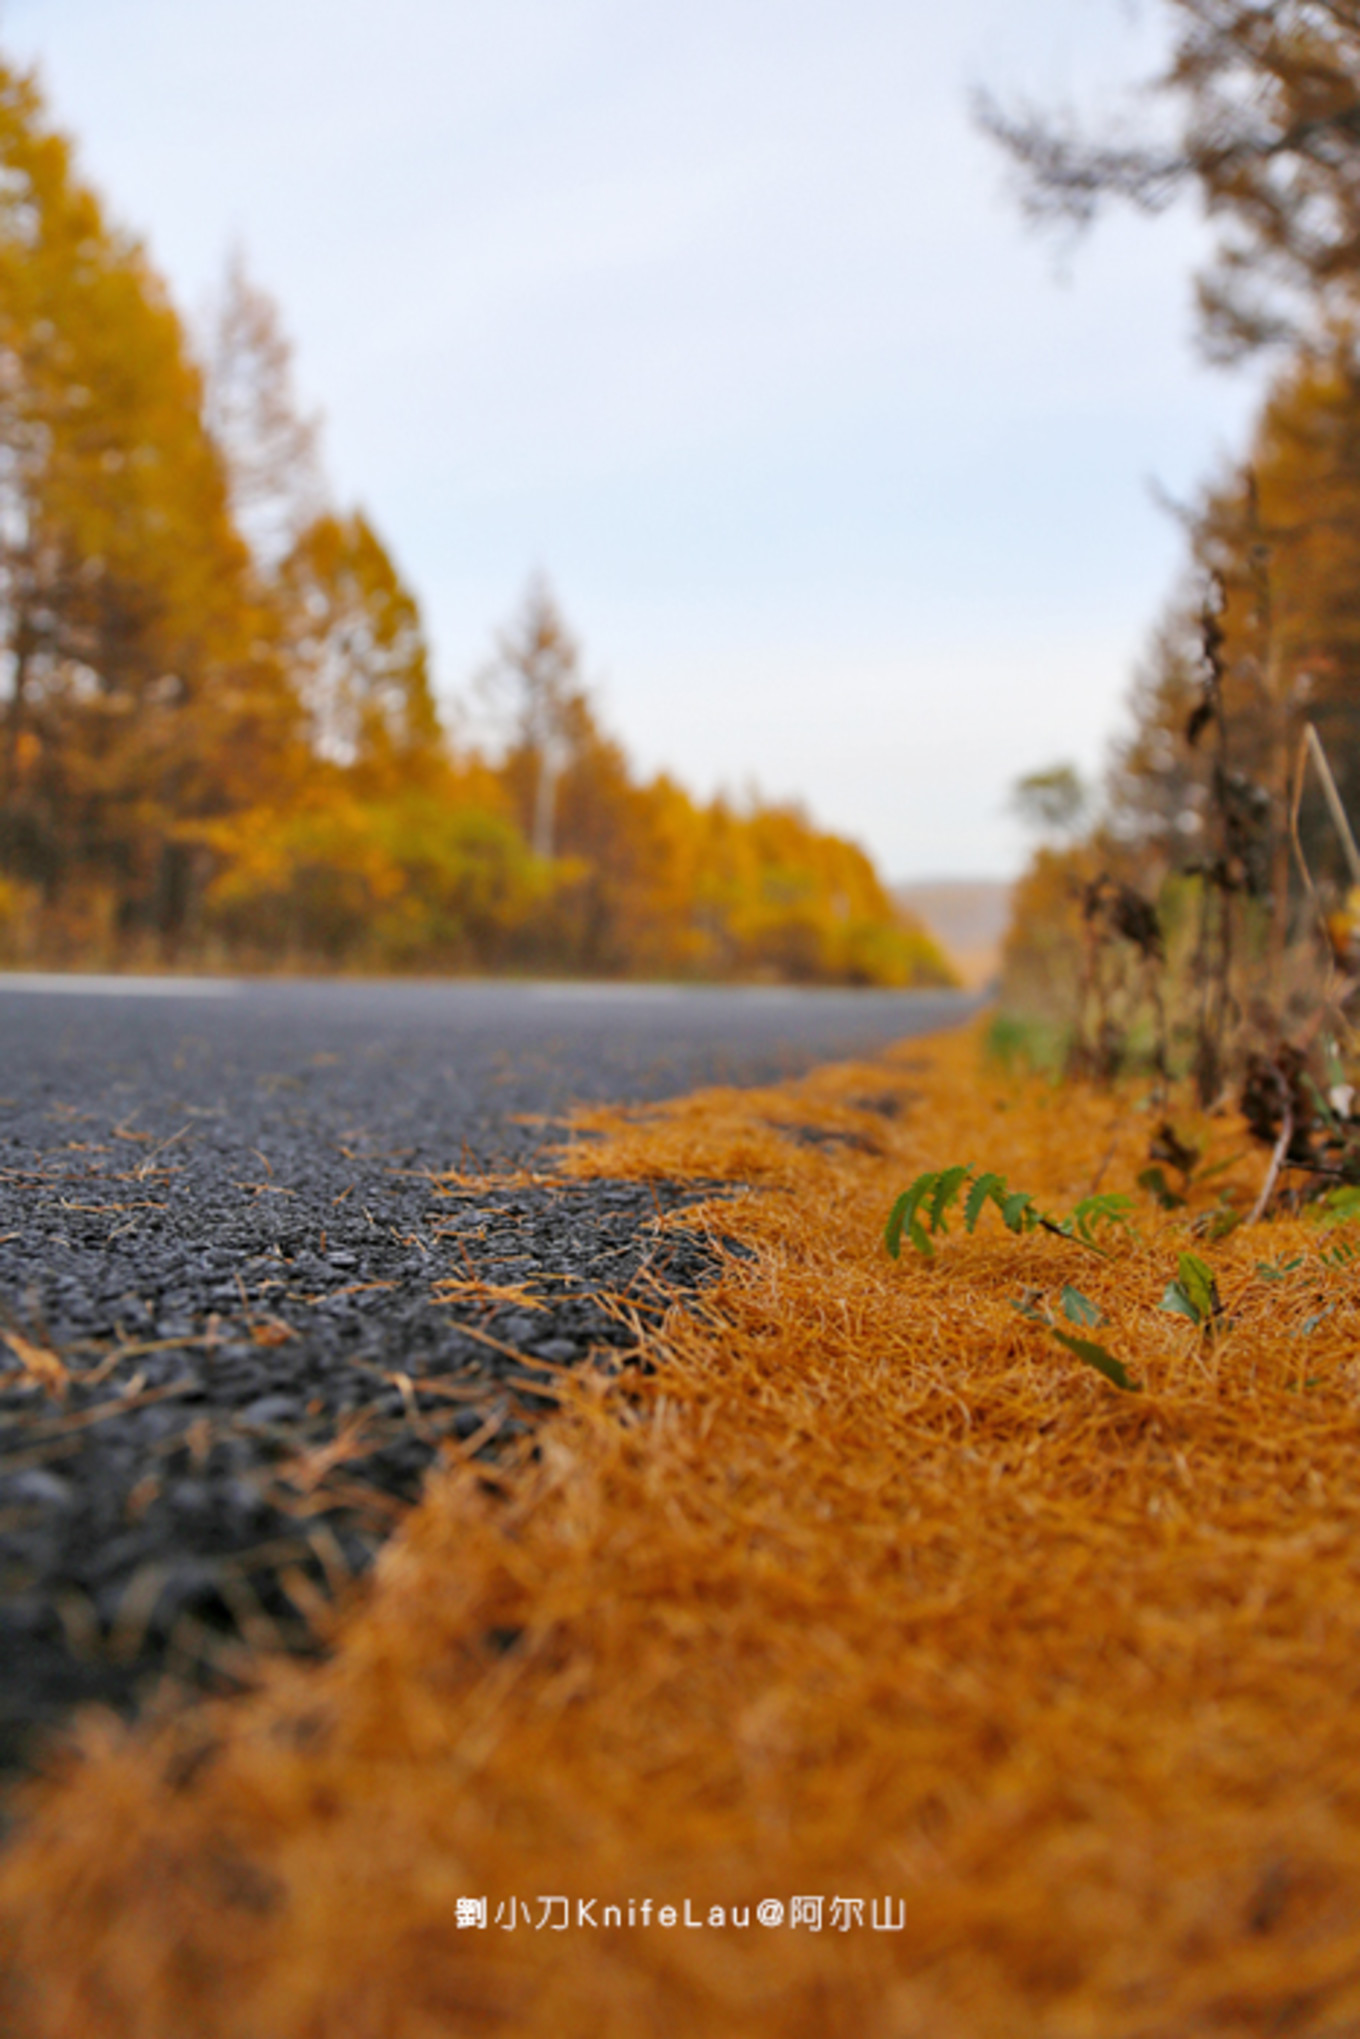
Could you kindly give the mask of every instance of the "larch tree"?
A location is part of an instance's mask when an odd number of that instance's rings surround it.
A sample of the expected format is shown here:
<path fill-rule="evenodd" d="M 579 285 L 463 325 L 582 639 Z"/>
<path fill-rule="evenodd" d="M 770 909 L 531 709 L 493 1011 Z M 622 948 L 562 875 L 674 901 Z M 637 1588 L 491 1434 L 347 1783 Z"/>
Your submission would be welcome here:
<path fill-rule="evenodd" d="M 1228 360 L 1263 345 L 1315 340 L 1360 312 L 1360 4 L 1355 0 L 1164 0 L 1172 38 L 1169 60 L 1142 96 L 1168 117 L 1164 132 L 1119 134 L 1114 122 L 1099 139 L 1051 111 L 1002 107 L 991 94 L 979 94 L 976 111 L 984 129 L 1005 148 L 1019 172 L 1024 207 L 1033 220 L 1086 228 L 1110 200 L 1155 213 L 1191 192 L 1220 230 L 1215 255 L 1198 280 L 1203 339 L 1210 354 Z"/>
<path fill-rule="evenodd" d="M 256 784 L 286 736 L 288 692 L 275 665 L 255 653 L 244 547 L 232 524 L 222 463 L 202 420 L 202 388 L 178 318 L 138 243 L 108 226 L 97 198 L 75 175 L 68 143 L 49 127 L 34 79 L 0 63 L 0 604 L 8 688 L 4 750 L 4 858 L 9 871 L 38 885 L 49 903 L 91 884 L 110 900 L 119 926 L 174 941 L 192 917 L 197 886 L 192 824 L 228 802 L 246 728 Z"/>
<path fill-rule="evenodd" d="M 980 123 L 1011 157 L 1030 218 L 1085 229 L 1111 201 L 1155 213 L 1191 195 L 1218 232 L 1213 253 L 1197 278 L 1201 339 L 1208 357 L 1227 363 L 1270 347 L 1287 349 L 1288 366 L 1270 394 L 1249 464 L 1213 490 L 1188 525 L 1199 590 L 1179 597 L 1136 696 L 1137 730 L 1118 758 L 1113 783 L 1114 819 L 1125 828 L 1151 822 L 1219 898 L 1225 931 L 1233 896 L 1268 911 L 1270 974 L 1278 981 L 1289 921 L 1292 814 L 1303 724 L 1326 725 L 1334 764 L 1352 803 L 1360 792 L 1355 703 L 1360 666 L 1353 591 L 1360 566 L 1360 63 L 1360 0 L 1162 0 L 1171 47 L 1132 124 L 1105 120 L 1102 133 L 1047 111 L 978 99 Z M 1177 738 L 1173 718 L 1188 698 L 1187 720 Z"/>
<path fill-rule="evenodd" d="M 277 582 L 288 668 L 305 706 L 313 750 L 320 759 L 379 778 L 411 769 L 440 750 L 441 732 L 430 680 L 428 648 L 417 603 L 366 516 L 324 513 L 302 532 L 279 568 Z"/>
<path fill-rule="evenodd" d="M 234 260 L 201 366 L 164 286 L 138 242 L 112 226 L 47 116 L 35 79 L 0 61 L 0 952 L 6 960 L 202 960 L 214 946 L 243 961 L 422 969 L 498 965 L 714 975 L 728 969 L 895 983 L 941 971 L 925 937 L 898 924 L 862 853 L 786 813 L 719 814 L 668 781 L 638 782 L 622 747 L 601 729 L 581 677 L 580 652 L 545 584 L 536 581 L 499 645 L 494 680 L 502 740 L 496 760 L 453 753 L 439 722 L 418 603 L 368 517 L 327 507 L 316 467 L 314 429 L 298 412 L 278 311 Z"/>
<path fill-rule="evenodd" d="M 262 572 L 275 571 L 303 534 L 326 510 L 327 492 L 319 449 L 320 419 L 301 412 L 294 387 L 293 352 L 274 298 L 250 280 L 239 248 L 229 257 L 221 287 L 205 318 L 202 342 L 206 425 L 225 462 L 233 516 Z"/>
<path fill-rule="evenodd" d="M 1157 844 L 1172 864 L 1202 857 L 1216 772 L 1229 796 L 1271 815 L 1269 854 L 1277 947 L 1282 936 L 1300 743 L 1305 722 L 1316 725 L 1348 806 L 1360 812 L 1360 371 L 1349 349 L 1297 358 L 1276 381 L 1256 429 L 1249 462 L 1209 491 L 1189 527 L 1192 576 L 1171 603 L 1133 696 L 1133 732 L 1118 751 L 1111 783 L 1114 820 L 1125 833 Z M 1302 840 L 1310 860 L 1324 869 L 1334 862 L 1333 830 L 1311 795 L 1301 810 Z M 1206 704 L 1205 616 L 1194 586 L 1211 588 L 1220 679 Z"/>
<path fill-rule="evenodd" d="M 522 825 L 536 854 L 550 860 L 558 848 L 557 811 L 559 781 L 574 755 L 595 732 L 580 671 L 580 651 L 544 578 L 531 580 L 517 617 L 498 637 L 496 657 L 479 678 L 480 691 L 504 734 L 507 773 L 516 793 Z"/>

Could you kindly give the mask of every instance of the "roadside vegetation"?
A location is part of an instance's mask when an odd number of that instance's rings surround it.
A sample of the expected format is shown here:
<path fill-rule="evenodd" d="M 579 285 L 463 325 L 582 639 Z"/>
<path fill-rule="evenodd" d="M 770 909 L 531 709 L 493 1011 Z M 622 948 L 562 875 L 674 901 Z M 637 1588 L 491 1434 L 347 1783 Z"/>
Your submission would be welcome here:
<path fill-rule="evenodd" d="M 1248 1210 L 1222 1208 L 1203 1221 L 1210 1231 L 1351 1192 L 1360 1181 L 1354 1007 L 1360 980 L 1360 609 L 1360 142 L 1360 13 L 1353 5 L 1256 5 L 1253 0 L 1168 0 L 1169 58 L 1140 103 L 1141 126 L 1103 121 L 1098 140 L 1067 120 L 981 101 L 982 124 L 1010 155 L 1031 217 L 1082 229 L 1113 201 L 1155 212 L 1188 195 L 1218 228 L 1218 247 L 1198 280 L 1201 340 L 1212 359 L 1272 355 L 1277 366 L 1247 454 L 1179 512 L 1188 545 L 1184 572 L 1152 641 L 1104 789 L 1087 789 L 1071 766 L 1056 765 L 1022 780 L 1016 797 L 1044 840 L 1016 894 L 993 1046 L 1001 1056 L 1030 1055 L 1071 1079 L 1110 1084 L 1123 1072 L 1144 1071 L 1155 1116 L 1143 1176 L 1174 1209 L 1201 1160 L 1174 1117 L 1188 1094 L 1201 1109 L 1241 1112 L 1249 1135 L 1272 1152 L 1270 1174 Z"/>
<path fill-rule="evenodd" d="M 417 601 L 367 513 L 331 499 L 314 424 L 298 409 L 278 310 L 234 259 L 204 330 L 188 333 L 143 248 L 110 223 L 48 119 L 34 80 L 0 64 L 0 965 L 428 971 L 489 969 L 899 985 L 950 981 L 950 969 L 924 930 L 893 905 L 866 855 L 793 808 L 750 798 L 699 803 L 667 776 L 643 781 L 598 718 L 573 638 L 547 586 L 533 583 L 489 658 L 476 743 L 470 701 L 441 712 Z"/>
<path fill-rule="evenodd" d="M 708 1093 L 632 1114 L 591 1114 L 568 1165 L 590 1175 L 731 1183 L 698 1215 L 727 1264 L 702 1304 L 673 1308 L 637 1370 L 554 1381 L 561 1403 L 518 1460 L 448 1455 L 363 1596 L 339 1614 L 324 1664 L 259 1663 L 257 1690 L 125 1731 L 88 1719 L 80 1759 L 28 1792 L 0 1871 L 7 2028 L 27 2039 L 309 2039 L 329 2033 L 402 2039 L 448 2030 L 553 2035 L 664 2033 L 989 2039 L 1350 2030 L 1360 2018 L 1356 1548 L 1360 1230 L 1344 1213 L 1312 1211 L 1205 1236 L 1225 1194 L 1249 1210 L 1269 1164 L 1233 1116 L 1186 1107 L 1179 1124 L 1203 1156 L 1178 1209 L 1133 1186 L 1123 1223 L 1089 1227 L 1099 1252 L 1061 1222 L 1107 1183 L 1136 1186 L 1151 1125 L 1141 1080 L 1101 1089 L 984 1065 L 975 1031 L 765 1091 Z M 899 1189 L 951 1154 L 981 1156 L 1058 1226 L 1009 1229 L 997 1204 L 893 1260 L 882 1227 Z M 750 1924 L 666 1928 L 657 1913 L 684 1901 Z M 621 1927 L 577 1926 L 577 1899 L 621 1906 Z M 1138 1393 L 1088 1363 L 1081 1339 L 1118 1361 Z M 801 1895 L 822 1897 L 820 1930 L 788 1923 Z M 487 1925 L 458 1927 L 458 1900 L 484 1898 Z M 783 1905 L 779 1927 L 757 1924 L 763 1900 Z"/>

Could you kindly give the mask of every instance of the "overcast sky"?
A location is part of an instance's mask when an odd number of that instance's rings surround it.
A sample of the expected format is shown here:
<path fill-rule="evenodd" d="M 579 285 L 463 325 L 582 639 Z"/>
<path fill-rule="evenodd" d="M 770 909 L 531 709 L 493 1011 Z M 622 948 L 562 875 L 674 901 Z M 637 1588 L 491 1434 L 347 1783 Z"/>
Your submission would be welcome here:
<path fill-rule="evenodd" d="M 1189 273 L 1202 242 L 1194 216 L 1110 222 L 1066 262 L 1022 229 L 1000 160 L 968 123 L 969 86 L 1108 107 L 1115 81 L 1142 76 L 1158 48 L 1161 9 L 1096 0 L 382 0 L 0 0 L 0 48 L 39 65 L 52 109 L 117 220 L 143 235 L 184 311 L 201 307 L 235 242 L 283 310 L 305 403 L 323 410 L 328 467 L 343 502 L 362 502 L 423 602 L 442 692 L 464 689 L 536 569 L 546 572 L 577 635 L 607 720 L 641 767 L 671 769 L 699 794 L 755 784 L 863 842 L 889 877 L 1010 873 L 1023 849 L 1004 802 L 1016 775 L 1067 757 L 1096 769 L 1182 548 L 1149 483 L 1184 495 L 1242 441 L 1259 382 L 1205 371 L 1193 356 Z"/>

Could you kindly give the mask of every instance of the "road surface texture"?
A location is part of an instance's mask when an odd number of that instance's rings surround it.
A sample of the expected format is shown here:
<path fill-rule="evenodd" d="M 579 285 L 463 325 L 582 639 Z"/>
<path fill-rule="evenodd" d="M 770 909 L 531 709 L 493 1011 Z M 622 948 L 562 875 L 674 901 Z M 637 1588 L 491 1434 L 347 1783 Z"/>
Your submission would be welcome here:
<path fill-rule="evenodd" d="M 247 1674 L 242 1645 L 307 1649 L 317 1607 L 368 1566 L 446 1441 L 493 1455 L 546 1408 L 552 1366 L 622 1363 L 650 1307 L 702 1284 L 711 1268 L 704 1242 L 662 1221 L 695 1190 L 551 1179 L 551 1152 L 573 1103 L 654 1099 L 711 1083 L 760 1083 L 958 1021 L 972 1006 L 953 995 L 499 983 L 402 984 L 8 977 L 0 979 L 0 1775 L 30 1765 L 76 1705 L 95 1699 L 130 1713 L 163 1675 L 221 1689 Z"/>

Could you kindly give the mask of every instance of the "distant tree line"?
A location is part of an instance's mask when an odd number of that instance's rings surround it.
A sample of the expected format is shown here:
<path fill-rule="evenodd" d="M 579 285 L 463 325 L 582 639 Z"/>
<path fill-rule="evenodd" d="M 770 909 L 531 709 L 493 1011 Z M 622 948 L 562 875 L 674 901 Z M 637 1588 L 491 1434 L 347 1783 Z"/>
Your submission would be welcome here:
<path fill-rule="evenodd" d="M 534 584 L 499 644 L 487 687 L 499 710 L 496 741 L 455 744 L 438 711 L 419 608 L 368 516 L 330 500 L 311 422 L 299 413 L 277 309 L 233 260 L 208 331 L 192 341 L 141 245 L 112 226 L 48 118 L 34 77 L 0 65 L 0 961 L 408 970 L 499 969 L 760 977 L 881 984 L 946 981 L 949 971 L 928 937 L 893 906 L 866 855 L 788 806 L 694 800 L 667 776 L 643 782 L 596 718 L 574 642 L 545 584 Z"/>

